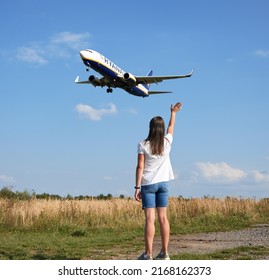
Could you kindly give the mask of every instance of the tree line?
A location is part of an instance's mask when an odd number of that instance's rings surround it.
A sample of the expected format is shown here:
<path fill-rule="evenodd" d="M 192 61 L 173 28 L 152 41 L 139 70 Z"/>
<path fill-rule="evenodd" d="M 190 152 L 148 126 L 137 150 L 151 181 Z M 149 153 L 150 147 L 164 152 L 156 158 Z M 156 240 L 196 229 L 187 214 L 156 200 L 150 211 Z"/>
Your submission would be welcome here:
<path fill-rule="evenodd" d="M 49 194 L 47 193 L 37 194 L 34 190 L 30 191 L 26 190 L 19 192 L 21 191 L 13 191 L 11 186 L 5 186 L 0 189 L 0 198 L 6 199 L 10 199 L 25 200 L 31 199 L 62 200 L 82 200 L 89 199 L 106 200 L 110 200 L 114 197 L 113 196 L 112 194 L 103 195 L 105 194 L 100 194 L 96 196 L 82 195 L 77 196 L 73 196 L 69 194 L 66 196 L 61 196 L 57 194 Z M 119 198 L 125 198 L 125 196 L 120 194 Z"/>

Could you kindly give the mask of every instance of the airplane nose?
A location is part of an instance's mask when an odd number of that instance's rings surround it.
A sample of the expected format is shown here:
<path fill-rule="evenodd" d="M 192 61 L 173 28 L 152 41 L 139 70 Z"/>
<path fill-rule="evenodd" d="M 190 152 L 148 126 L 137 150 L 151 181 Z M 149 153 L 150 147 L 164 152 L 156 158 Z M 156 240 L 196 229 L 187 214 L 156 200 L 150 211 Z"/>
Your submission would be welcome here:
<path fill-rule="evenodd" d="M 87 55 L 87 52 L 85 50 L 81 50 L 83 51 L 80 51 L 80 55 L 82 59 L 85 59 Z"/>

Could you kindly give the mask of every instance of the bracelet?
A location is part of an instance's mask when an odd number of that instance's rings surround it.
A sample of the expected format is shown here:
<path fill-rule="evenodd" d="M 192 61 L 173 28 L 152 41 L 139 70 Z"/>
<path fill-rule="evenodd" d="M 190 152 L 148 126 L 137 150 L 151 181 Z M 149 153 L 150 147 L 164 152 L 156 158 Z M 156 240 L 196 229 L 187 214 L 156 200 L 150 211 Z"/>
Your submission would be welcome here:
<path fill-rule="evenodd" d="M 140 187 L 135 186 L 134 188 L 136 189 L 140 189 Z"/>

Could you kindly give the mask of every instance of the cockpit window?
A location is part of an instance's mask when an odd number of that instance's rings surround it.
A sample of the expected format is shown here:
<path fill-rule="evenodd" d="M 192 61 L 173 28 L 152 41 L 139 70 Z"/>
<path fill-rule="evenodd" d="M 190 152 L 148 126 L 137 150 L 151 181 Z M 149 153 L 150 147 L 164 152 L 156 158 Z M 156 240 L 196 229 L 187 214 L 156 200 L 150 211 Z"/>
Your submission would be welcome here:
<path fill-rule="evenodd" d="M 91 53 L 93 53 L 91 50 L 87 49 L 85 50 Z"/>

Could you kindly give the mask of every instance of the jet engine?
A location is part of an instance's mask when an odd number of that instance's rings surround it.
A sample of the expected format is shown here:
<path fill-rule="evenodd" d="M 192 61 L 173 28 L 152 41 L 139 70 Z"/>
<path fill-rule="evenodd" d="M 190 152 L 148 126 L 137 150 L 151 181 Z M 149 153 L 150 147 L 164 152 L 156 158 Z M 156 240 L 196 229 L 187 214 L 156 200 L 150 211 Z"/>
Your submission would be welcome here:
<path fill-rule="evenodd" d="M 99 78 L 93 75 L 91 75 L 90 77 L 89 75 L 89 80 L 93 86 L 100 86 L 101 84 L 101 82 Z"/>
<path fill-rule="evenodd" d="M 125 73 L 123 76 L 125 81 L 131 86 L 137 85 L 136 84 L 136 80 L 135 76 L 129 73 Z"/>

